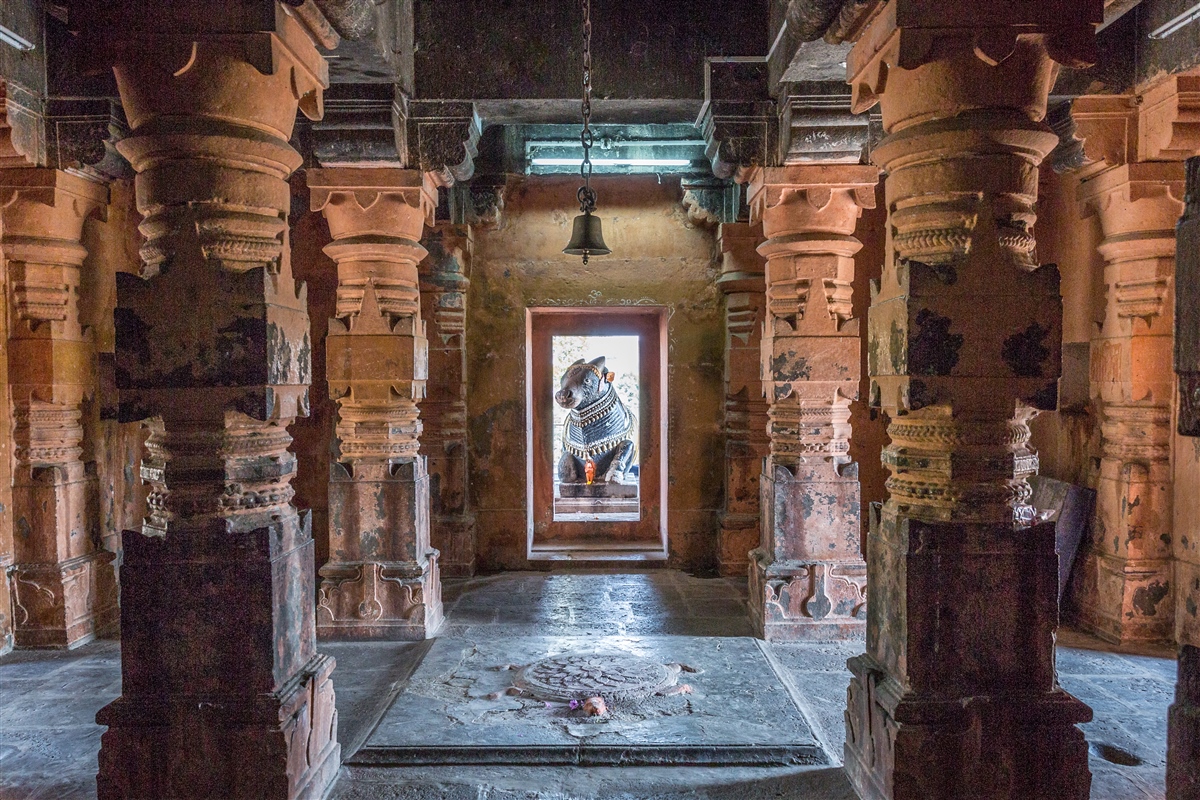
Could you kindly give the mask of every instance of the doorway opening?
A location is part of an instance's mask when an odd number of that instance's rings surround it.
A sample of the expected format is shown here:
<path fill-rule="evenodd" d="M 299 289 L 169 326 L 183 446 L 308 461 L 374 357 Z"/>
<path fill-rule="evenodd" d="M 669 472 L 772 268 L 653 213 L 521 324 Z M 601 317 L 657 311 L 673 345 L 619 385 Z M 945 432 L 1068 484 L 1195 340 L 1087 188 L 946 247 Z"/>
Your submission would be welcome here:
<path fill-rule="evenodd" d="M 666 309 L 659 307 L 590 307 L 582 308 L 530 308 L 527 312 L 527 556 L 532 560 L 634 561 L 665 560 L 667 553 L 666 475 L 662 467 L 662 444 L 666 438 Z"/>

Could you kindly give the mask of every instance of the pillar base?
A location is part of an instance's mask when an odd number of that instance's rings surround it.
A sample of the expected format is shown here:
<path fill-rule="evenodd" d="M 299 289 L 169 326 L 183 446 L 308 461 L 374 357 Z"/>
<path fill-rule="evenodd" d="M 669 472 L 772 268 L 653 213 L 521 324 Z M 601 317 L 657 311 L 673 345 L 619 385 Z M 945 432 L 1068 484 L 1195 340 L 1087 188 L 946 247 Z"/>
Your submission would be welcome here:
<path fill-rule="evenodd" d="M 1168 737 L 1166 795 L 1168 800 L 1200 800 L 1200 772 L 1196 769 L 1200 761 L 1200 647 L 1184 645 L 1179 652 L 1176 698 L 1168 712 Z"/>
<path fill-rule="evenodd" d="M 317 611 L 317 636 L 324 640 L 373 640 L 418 641 L 434 636 L 444 621 L 437 553 L 434 549 L 423 564 L 413 562 L 355 563 L 329 563 L 319 571 L 322 578 Z"/>
<path fill-rule="evenodd" d="M 1174 600 L 1171 590 L 1171 561 L 1122 559 L 1092 552 L 1085 557 L 1078 583 L 1076 611 L 1071 622 L 1077 627 L 1106 641 L 1116 644 L 1141 643 L 1168 643 L 1173 641 L 1174 625 Z"/>
<path fill-rule="evenodd" d="M 13 599 L 15 646 L 23 648 L 74 648 L 116 631 L 119 626 L 118 593 L 112 552 L 96 551 L 58 563 L 24 563 L 16 565 L 11 577 Z"/>
<path fill-rule="evenodd" d="M 473 516 L 435 516 L 431 520 L 432 544 L 441 554 L 438 560 L 438 570 L 441 575 L 452 578 L 469 578 L 474 576 L 476 571 L 476 523 Z"/>
<path fill-rule="evenodd" d="M 964 699 L 907 693 L 866 653 L 847 662 L 853 675 L 848 693 L 847 736 L 844 752 L 845 772 L 862 800 L 1087 800 L 1091 781 L 1086 740 L 1075 724 L 1091 720 L 1089 707 L 1062 690 L 1005 697 L 982 695 Z"/>
<path fill-rule="evenodd" d="M 861 639 L 865 636 L 866 616 L 865 586 L 867 573 L 865 562 L 771 562 L 763 550 L 753 550 L 749 572 L 749 604 L 757 635 L 768 641 L 823 641 Z"/>
<path fill-rule="evenodd" d="M 281 691 L 253 698 L 218 698 L 181 694 L 138 700 L 121 697 L 98 712 L 97 723 L 109 727 L 102 737 L 97 784 L 99 798 L 166 797 L 188 800 L 192 798 L 321 798 L 335 780 L 340 766 L 340 746 L 336 740 L 337 716 L 331 676 L 335 663 L 331 657 L 317 655 Z"/>
<path fill-rule="evenodd" d="M 758 515 L 732 514 L 724 514 L 722 517 L 719 538 L 718 571 L 722 577 L 741 577 L 747 574 L 750 564 L 750 551 L 758 546 L 760 539 Z"/>

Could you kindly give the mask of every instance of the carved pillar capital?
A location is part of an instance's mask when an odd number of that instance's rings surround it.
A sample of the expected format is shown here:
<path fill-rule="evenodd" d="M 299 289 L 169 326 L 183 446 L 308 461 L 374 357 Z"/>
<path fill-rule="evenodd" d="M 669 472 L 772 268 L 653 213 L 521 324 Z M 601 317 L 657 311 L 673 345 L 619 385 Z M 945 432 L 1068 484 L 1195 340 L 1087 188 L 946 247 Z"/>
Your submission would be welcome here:
<path fill-rule="evenodd" d="M 1200 153 L 1200 70 L 1193 70 L 1187 73 L 1171 75 L 1142 89 L 1138 96 L 1139 116 L 1138 160 L 1153 160 L 1180 161 Z"/>
<path fill-rule="evenodd" d="M 1034 121 L 1045 117 L 1047 96 L 1061 66 L 1078 67 L 1094 62 L 1094 26 L 1102 21 L 1102 0 L 1079 0 L 1068 14 L 1054 4 L 1022 0 L 996 8 L 968 3 L 933 4 L 912 0 L 895 0 L 886 4 L 861 33 L 847 59 L 847 75 L 853 91 L 853 110 L 861 113 L 881 100 L 884 130 L 891 134 L 913 124 L 985 109 L 1017 111 Z"/>

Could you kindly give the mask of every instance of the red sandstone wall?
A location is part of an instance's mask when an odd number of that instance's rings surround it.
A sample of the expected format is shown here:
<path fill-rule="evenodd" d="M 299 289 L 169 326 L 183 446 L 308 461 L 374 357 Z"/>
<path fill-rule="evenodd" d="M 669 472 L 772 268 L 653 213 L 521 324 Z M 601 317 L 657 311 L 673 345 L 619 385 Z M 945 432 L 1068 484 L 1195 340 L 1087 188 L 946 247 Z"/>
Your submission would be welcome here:
<path fill-rule="evenodd" d="M 718 271 L 713 230 L 689 226 L 678 181 L 648 177 L 595 180 L 606 241 L 615 253 L 582 267 L 579 260 L 562 255 L 577 206 L 574 178 L 540 178 L 514 181 L 508 186 L 499 229 L 477 231 L 468 309 L 467 340 L 471 503 L 477 518 L 479 566 L 481 570 L 526 568 L 525 335 L 525 307 L 543 305 L 618 305 L 636 303 L 669 306 L 668 398 L 669 546 L 672 564 L 687 569 L 716 568 L 717 518 L 723 498 L 723 310 L 714 282 Z"/>

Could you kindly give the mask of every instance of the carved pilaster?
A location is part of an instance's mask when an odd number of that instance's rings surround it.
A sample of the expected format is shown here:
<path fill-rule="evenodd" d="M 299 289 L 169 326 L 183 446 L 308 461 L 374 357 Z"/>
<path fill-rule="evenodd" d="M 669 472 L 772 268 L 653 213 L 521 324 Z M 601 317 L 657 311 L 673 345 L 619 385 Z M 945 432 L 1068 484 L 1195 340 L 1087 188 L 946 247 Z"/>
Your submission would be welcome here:
<path fill-rule="evenodd" d="M 725 317 L 725 504 L 720 516 L 721 526 L 718 547 L 719 568 L 722 575 L 745 576 L 750 565 L 750 551 L 758 545 L 760 534 L 759 476 L 762 470 L 762 460 L 768 453 L 767 418 L 768 403 L 764 398 L 760 373 L 760 353 L 766 302 L 765 285 L 765 260 L 756 250 L 762 239 L 762 224 L 724 223 L 718 228 L 718 242 L 723 261 L 716 286 L 724 293 Z"/>
<path fill-rule="evenodd" d="M 14 448 L 13 523 L 16 530 L 12 584 L 16 645 L 73 647 L 113 628 L 117 621 L 117 595 L 111 555 L 99 546 L 99 522 L 87 497 L 96 491 L 95 480 L 87 476 L 82 458 L 82 402 L 96 390 L 96 363 L 90 333 L 81 327 L 79 308 L 80 268 L 87 253 L 80 242 L 85 217 L 107 204 L 107 188 L 55 169 L 0 169 L 0 254 L 5 259 L 7 302 L 10 312 L 7 351 Z"/>
<path fill-rule="evenodd" d="M 1169 365 L 1172 345 L 1175 224 L 1183 209 L 1183 164 L 1178 162 L 1131 163 L 1109 169 L 1080 184 L 1079 193 L 1085 208 L 1099 216 L 1104 238 L 1098 250 L 1104 258 L 1105 318 L 1091 343 L 1091 394 L 1101 420 L 1101 465 L 1091 546 L 1080 577 L 1079 622 L 1089 630 L 1111 641 L 1167 641 L 1172 638 L 1174 601 L 1171 570 L 1171 406 L 1174 378 Z"/>
<path fill-rule="evenodd" d="M 1085 738 L 1075 724 L 1091 717 L 1087 707 L 1057 687 L 1054 665 L 1057 571 L 1053 524 L 1033 524 L 1026 477 L 1036 470 L 1036 457 L 1028 448 L 1028 420 L 1037 410 L 1055 408 L 1060 367 L 1061 311 L 1057 269 L 1037 262 L 1032 234 L 1039 162 L 1059 141 L 1040 121 L 1059 63 L 1075 64 L 1088 54 L 1101 3 L 1079 1 L 1068 15 L 1061 8 L 1025 2 L 994 7 L 892 0 L 869 22 L 847 60 L 859 112 L 880 100 L 886 138 L 873 151 L 885 173 L 890 250 L 869 313 L 868 358 L 872 403 L 892 418 L 883 463 L 891 470 L 888 501 L 872 511 L 868 547 L 867 653 L 852 660 L 844 762 L 860 798 L 916 799 L 1087 798 L 1090 784 Z"/>
<path fill-rule="evenodd" d="M 151 419 L 142 476 L 150 489 L 142 531 L 125 531 L 121 576 L 122 696 L 96 715 L 105 731 L 99 758 L 99 797 L 320 797 L 340 765 L 330 659 L 315 652 L 313 550 L 309 520 L 291 504 L 295 463 L 286 426 L 307 411 L 311 347 L 304 286 L 293 279 L 286 225 L 291 196 L 287 178 L 302 160 L 289 144 L 298 108 L 319 116 L 327 68 L 314 43 L 311 13 L 269 2 L 207 7 L 189 15 L 181 2 L 150 5 L 96 4 L 80 22 L 91 54 L 112 64 L 132 133 L 117 146 L 134 167 L 144 243 L 140 275 L 118 274 L 116 321 L 116 368 L 121 420 Z"/>
<path fill-rule="evenodd" d="M 476 554 L 475 519 L 469 508 L 467 477 L 466 340 L 466 313 L 470 263 L 473 245 L 471 227 L 440 223 L 426 240 L 429 255 L 419 264 L 422 312 L 428 326 L 429 370 L 426 399 L 421 405 L 424 430 L 421 439 L 421 451 L 428 459 L 431 482 L 431 542 L 440 553 L 439 568 L 442 573 L 454 577 L 468 577 L 474 574 Z"/>
<path fill-rule="evenodd" d="M 323 637 L 423 639 L 434 634 L 442 621 L 437 551 L 430 546 L 430 490 L 426 456 L 419 454 L 422 425 L 416 404 L 425 397 L 429 360 L 426 327 L 421 315 L 418 264 L 427 253 L 419 242 L 425 225 L 432 225 L 438 187 L 432 174 L 408 169 L 310 169 L 308 177 L 313 209 L 324 212 L 334 241 L 324 250 L 338 264 L 337 319 L 331 320 L 327 343 L 327 367 L 330 396 L 338 401 L 337 450 L 330 477 L 330 561 L 319 570 L 322 578 L 317 611 L 318 634 Z"/>
<path fill-rule="evenodd" d="M 850 403 L 858 398 L 860 351 L 859 321 L 850 317 L 854 255 L 863 245 L 852 235 L 863 209 L 874 207 L 878 168 L 853 164 L 772 168 L 750 172 L 751 220 L 761 221 L 766 239 L 757 249 L 766 259 L 766 313 L 761 350 L 761 378 L 768 405 L 769 453 L 760 482 L 762 510 L 761 540 L 750 575 L 752 613 L 765 639 L 841 638 L 861 635 L 865 621 L 865 566 L 861 554 L 861 520 L 858 469 L 849 457 Z"/>

